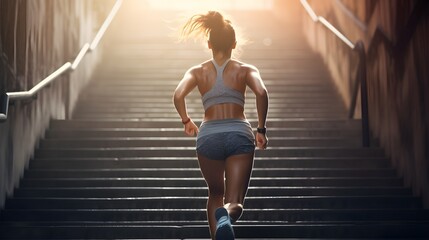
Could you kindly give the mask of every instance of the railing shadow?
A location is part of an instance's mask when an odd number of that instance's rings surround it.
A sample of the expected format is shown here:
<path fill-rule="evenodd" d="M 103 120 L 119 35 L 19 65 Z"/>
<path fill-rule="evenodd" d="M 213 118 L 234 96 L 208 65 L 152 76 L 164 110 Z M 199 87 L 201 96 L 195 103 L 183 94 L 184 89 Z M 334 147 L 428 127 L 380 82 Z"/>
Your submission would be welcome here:
<path fill-rule="evenodd" d="M 376 29 L 366 50 L 363 40 L 359 40 L 354 44 L 344 35 L 323 17 L 317 15 L 306 0 L 301 0 L 301 3 L 313 21 L 313 22 L 322 24 L 324 28 L 336 35 L 341 41 L 349 47 L 351 54 L 357 54 L 359 58 L 357 71 L 352 86 L 353 86 L 350 106 L 348 115 L 350 119 L 354 118 L 356 110 L 359 88 L 360 87 L 361 97 L 362 133 L 362 145 L 365 147 L 370 147 L 371 132 L 369 125 L 368 97 L 367 76 L 367 68 L 368 64 L 373 64 L 376 59 L 376 51 L 380 45 L 384 46 L 390 56 L 394 59 L 396 63 L 401 63 L 407 48 L 417 27 L 420 22 L 422 17 L 425 16 L 428 10 L 429 1 L 425 0 L 419 0 L 416 2 L 412 11 L 403 30 L 399 32 L 396 43 L 392 42 L 379 25 Z M 396 69 L 400 69 L 402 64 L 397 64 Z"/>

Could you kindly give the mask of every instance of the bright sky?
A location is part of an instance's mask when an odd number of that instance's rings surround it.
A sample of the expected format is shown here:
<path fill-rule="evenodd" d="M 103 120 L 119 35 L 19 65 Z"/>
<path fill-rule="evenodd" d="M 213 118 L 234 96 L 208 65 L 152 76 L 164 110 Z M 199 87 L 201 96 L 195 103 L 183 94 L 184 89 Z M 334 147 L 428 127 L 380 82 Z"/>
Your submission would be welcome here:
<path fill-rule="evenodd" d="M 260 10 L 265 9 L 267 10 L 272 8 L 273 4 L 273 0 L 147 0 L 151 7 L 159 9 L 184 10 L 195 10 L 213 8 L 217 9 L 230 10 L 236 9 L 245 10 L 249 10 L 258 9 Z"/>

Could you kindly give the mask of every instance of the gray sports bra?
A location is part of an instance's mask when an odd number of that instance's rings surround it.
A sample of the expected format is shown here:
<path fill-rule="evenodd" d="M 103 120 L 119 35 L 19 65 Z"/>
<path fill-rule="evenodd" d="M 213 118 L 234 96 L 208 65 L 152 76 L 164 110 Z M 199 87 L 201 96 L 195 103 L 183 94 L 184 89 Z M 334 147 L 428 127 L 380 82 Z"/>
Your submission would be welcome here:
<path fill-rule="evenodd" d="M 240 92 L 234 89 L 228 87 L 224 85 L 223 78 L 223 73 L 226 66 L 231 59 L 226 60 L 221 67 L 216 63 L 214 59 L 211 60 L 217 72 L 216 81 L 213 87 L 207 92 L 202 96 L 202 101 L 204 109 L 205 110 L 212 106 L 217 104 L 228 103 L 234 103 L 244 107 L 245 100 L 244 95 Z"/>

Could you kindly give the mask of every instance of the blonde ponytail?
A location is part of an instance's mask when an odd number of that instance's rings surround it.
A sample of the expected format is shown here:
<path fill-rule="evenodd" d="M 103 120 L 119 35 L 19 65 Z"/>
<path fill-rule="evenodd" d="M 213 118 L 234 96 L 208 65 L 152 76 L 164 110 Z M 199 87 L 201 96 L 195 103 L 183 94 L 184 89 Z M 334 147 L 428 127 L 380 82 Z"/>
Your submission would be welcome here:
<path fill-rule="evenodd" d="M 219 12 L 214 11 L 210 11 L 206 14 L 201 14 L 192 16 L 182 28 L 181 37 L 183 39 L 189 38 L 191 37 L 195 38 L 208 37 L 212 45 L 214 50 L 225 51 L 229 50 L 236 41 L 235 36 L 235 32 L 232 26 L 230 21 L 225 19 Z"/>

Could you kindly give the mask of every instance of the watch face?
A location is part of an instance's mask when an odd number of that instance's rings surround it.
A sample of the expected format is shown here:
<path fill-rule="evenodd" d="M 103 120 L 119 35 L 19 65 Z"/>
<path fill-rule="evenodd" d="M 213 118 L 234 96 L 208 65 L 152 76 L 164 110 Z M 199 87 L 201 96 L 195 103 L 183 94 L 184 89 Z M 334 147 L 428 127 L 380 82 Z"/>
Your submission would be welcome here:
<path fill-rule="evenodd" d="M 266 128 L 257 128 L 257 132 L 260 133 L 266 133 Z"/>

